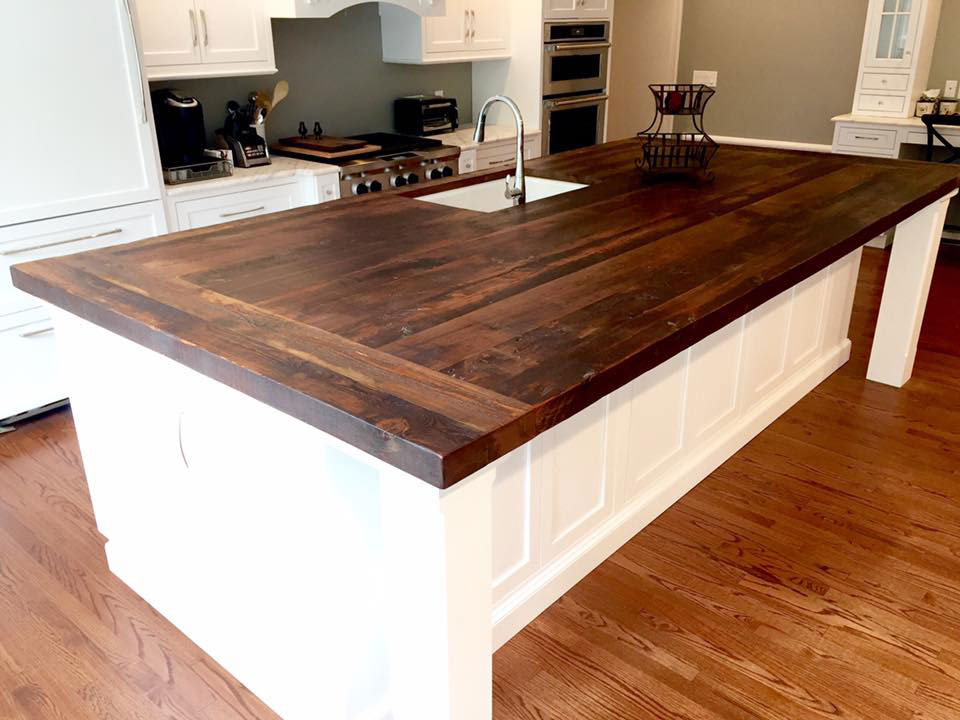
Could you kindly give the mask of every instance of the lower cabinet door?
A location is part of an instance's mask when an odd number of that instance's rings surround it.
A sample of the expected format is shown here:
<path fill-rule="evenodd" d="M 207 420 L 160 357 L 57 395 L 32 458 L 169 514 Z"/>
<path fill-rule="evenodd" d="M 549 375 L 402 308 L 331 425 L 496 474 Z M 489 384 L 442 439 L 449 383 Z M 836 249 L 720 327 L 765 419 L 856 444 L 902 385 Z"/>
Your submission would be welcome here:
<path fill-rule="evenodd" d="M 46 306 L 0 316 L 0 356 L 2 364 L 0 375 L 0 420 L 64 399 L 67 395 L 61 376 L 56 348 L 55 334 L 49 310 Z"/>
<path fill-rule="evenodd" d="M 15 225 L 0 228 L 0 420 L 64 399 L 67 393 L 60 376 L 53 324 L 49 308 L 40 300 L 13 287 L 9 268 L 18 264 L 136 241 L 164 233 L 166 228 L 161 201 L 150 202 Z"/>
<path fill-rule="evenodd" d="M 251 218 L 261 215 L 291 209 L 305 204 L 303 187 L 298 181 L 285 184 L 237 192 L 216 196 L 179 201 L 175 203 L 175 212 L 178 229 L 182 231 Z"/>

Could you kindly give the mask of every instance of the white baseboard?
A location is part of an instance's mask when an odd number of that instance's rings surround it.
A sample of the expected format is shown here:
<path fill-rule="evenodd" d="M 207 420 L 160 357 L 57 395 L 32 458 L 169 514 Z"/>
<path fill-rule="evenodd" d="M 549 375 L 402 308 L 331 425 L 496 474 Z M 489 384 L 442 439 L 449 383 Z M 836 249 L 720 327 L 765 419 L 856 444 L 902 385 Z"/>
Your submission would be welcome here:
<path fill-rule="evenodd" d="M 712 442 L 690 456 L 685 463 L 663 477 L 661 481 L 613 516 L 582 541 L 561 555 L 496 605 L 493 614 L 493 643 L 495 649 L 499 648 L 557 599 L 746 444 L 777 418 L 850 359 L 851 342 L 846 340 L 830 352 L 826 352 L 806 370 L 743 416 Z"/>
<path fill-rule="evenodd" d="M 757 138 L 751 138 L 728 136 L 722 136 L 710 135 L 714 140 L 720 144 L 779 149 L 811 152 L 830 153 L 832 150 L 832 145 L 828 144 L 819 144 Z"/>

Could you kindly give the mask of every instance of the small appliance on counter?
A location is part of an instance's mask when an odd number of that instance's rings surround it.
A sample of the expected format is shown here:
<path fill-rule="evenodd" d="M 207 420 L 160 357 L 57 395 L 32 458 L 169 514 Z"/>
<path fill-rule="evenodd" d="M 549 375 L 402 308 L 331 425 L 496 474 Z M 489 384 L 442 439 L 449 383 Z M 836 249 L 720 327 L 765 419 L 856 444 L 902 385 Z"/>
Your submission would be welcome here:
<path fill-rule="evenodd" d="M 397 133 L 415 136 L 425 136 L 451 132 L 459 128 L 459 113 L 456 99 L 437 96 L 413 95 L 396 99 L 394 103 L 394 122 Z"/>
<path fill-rule="evenodd" d="M 232 151 L 234 166 L 245 168 L 267 165 L 271 162 L 266 139 L 265 122 L 269 110 L 264 93 L 255 92 L 250 94 L 247 105 L 242 107 L 234 100 L 229 101 L 226 108 L 227 114 L 224 127 L 216 133 L 221 146 Z"/>
<path fill-rule="evenodd" d="M 167 185 L 228 176 L 232 174 L 232 167 L 227 159 L 206 147 L 206 135 L 202 106 L 198 100 L 174 89 L 162 89 L 151 92 L 151 98 L 155 118 L 163 178 Z"/>

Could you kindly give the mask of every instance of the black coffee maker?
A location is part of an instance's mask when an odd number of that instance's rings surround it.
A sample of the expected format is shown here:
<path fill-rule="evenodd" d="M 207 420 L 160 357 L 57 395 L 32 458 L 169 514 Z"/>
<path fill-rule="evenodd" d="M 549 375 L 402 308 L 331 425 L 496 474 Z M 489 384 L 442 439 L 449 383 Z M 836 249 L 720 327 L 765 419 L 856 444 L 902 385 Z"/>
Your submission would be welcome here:
<path fill-rule="evenodd" d="M 161 89 L 150 92 L 157 133 L 159 153 L 165 182 L 171 184 L 231 175 L 229 163 L 211 156 L 208 152 L 202 105 L 197 99 L 174 89 Z"/>

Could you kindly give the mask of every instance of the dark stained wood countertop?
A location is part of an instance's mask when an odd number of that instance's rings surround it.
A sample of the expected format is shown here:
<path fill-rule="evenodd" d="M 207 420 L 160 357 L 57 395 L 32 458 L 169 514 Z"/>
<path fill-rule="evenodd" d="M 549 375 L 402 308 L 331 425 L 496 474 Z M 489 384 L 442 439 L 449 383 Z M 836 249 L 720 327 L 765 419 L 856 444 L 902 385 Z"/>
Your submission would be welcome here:
<path fill-rule="evenodd" d="M 450 486 L 826 266 L 958 187 L 958 169 L 946 165 L 872 160 L 847 156 L 723 147 L 714 161 L 716 183 L 700 186 L 679 182 L 649 184 L 635 170 L 638 142 L 627 140 L 528 162 L 528 175 L 589 183 L 587 188 L 497 213 L 483 214 L 416 201 L 411 197 L 442 186 L 340 201 L 14 267 L 14 285 L 282 410 L 436 486 Z M 474 175 L 442 183 L 449 188 L 477 179 Z"/>

